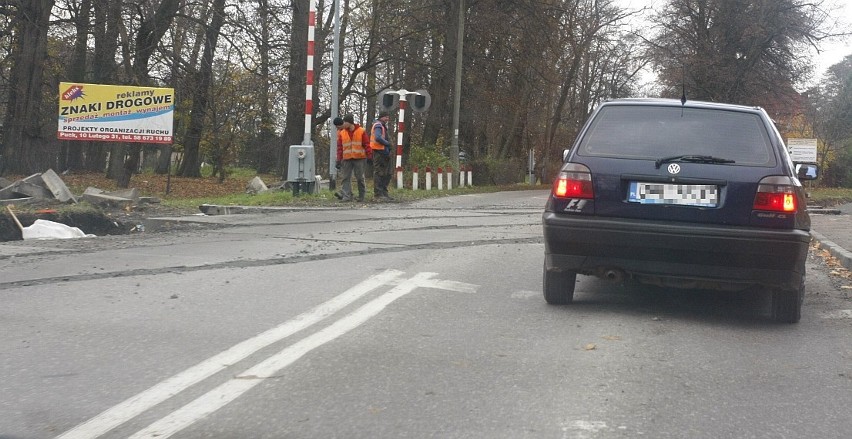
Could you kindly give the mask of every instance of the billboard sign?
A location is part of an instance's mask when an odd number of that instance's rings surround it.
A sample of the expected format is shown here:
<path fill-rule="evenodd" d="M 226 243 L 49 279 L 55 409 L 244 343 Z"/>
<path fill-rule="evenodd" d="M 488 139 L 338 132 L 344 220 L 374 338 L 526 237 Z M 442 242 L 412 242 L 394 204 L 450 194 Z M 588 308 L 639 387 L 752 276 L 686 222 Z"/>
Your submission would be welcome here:
<path fill-rule="evenodd" d="M 809 138 L 787 138 L 787 148 L 793 162 L 800 163 L 817 163 L 817 139 Z"/>
<path fill-rule="evenodd" d="M 174 89 L 165 88 L 91 84 L 61 82 L 59 88 L 58 139 L 63 140 L 73 140 L 152 143 L 169 144 L 173 142 Z"/>

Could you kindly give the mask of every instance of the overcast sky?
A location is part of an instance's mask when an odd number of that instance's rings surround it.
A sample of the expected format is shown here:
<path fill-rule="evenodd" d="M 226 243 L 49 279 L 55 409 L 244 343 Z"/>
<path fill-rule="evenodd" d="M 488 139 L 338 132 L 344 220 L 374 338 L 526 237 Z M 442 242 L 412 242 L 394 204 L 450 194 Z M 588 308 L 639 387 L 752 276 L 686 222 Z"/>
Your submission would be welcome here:
<path fill-rule="evenodd" d="M 822 43 L 822 51 L 818 55 L 815 50 L 812 53 L 813 59 L 815 63 L 815 68 L 813 82 L 818 82 L 827 68 L 839 62 L 846 56 L 852 54 L 852 37 L 846 37 L 842 41 L 826 42 Z M 660 7 L 665 4 L 666 0 L 615 0 L 621 7 L 633 10 L 639 9 L 645 6 L 649 6 L 653 8 Z M 848 0 L 826 0 L 832 1 L 840 7 L 840 14 L 836 17 L 852 31 L 852 1 Z"/>

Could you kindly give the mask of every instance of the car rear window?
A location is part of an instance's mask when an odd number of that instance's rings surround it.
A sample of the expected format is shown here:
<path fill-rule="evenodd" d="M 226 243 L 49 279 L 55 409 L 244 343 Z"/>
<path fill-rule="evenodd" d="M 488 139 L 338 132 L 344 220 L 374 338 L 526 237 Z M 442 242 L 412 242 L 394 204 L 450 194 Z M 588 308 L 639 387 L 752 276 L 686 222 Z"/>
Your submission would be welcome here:
<path fill-rule="evenodd" d="M 612 157 L 655 160 L 660 158 L 686 154 L 709 155 L 735 161 L 734 165 L 762 166 L 774 166 L 776 163 L 768 133 L 760 116 L 753 113 L 712 109 L 626 105 L 603 106 L 596 115 L 580 143 L 578 154 L 586 156 Z"/>

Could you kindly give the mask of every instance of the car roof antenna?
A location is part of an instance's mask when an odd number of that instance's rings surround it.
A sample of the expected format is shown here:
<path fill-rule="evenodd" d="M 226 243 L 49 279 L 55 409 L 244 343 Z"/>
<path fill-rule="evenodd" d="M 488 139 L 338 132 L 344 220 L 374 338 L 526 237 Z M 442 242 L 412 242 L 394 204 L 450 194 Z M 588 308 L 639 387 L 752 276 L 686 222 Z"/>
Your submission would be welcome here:
<path fill-rule="evenodd" d="M 685 86 L 685 68 L 683 64 L 682 65 L 682 91 L 681 102 L 684 106 L 687 100 Z"/>

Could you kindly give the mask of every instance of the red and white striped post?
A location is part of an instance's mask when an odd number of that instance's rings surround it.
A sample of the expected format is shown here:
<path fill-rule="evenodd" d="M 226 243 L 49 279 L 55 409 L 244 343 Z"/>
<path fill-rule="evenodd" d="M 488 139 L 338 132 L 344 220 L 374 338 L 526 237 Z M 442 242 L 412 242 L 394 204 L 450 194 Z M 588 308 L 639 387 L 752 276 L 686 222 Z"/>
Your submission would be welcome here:
<path fill-rule="evenodd" d="M 419 181 L 419 175 L 417 166 L 414 166 L 413 169 L 412 176 L 413 174 L 412 181 L 412 190 L 416 191 L 417 189 L 418 191 Z"/>
<path fill-rule="evenodd" d="M 437 167 L 437 173 L 438 191 L 443 190 L 443 180 L 444 176 L 443 175 L 443 171 L 441 167 Z"/>
<path fill-rule="evenodd" d="M 460 165 L 459 186 L 462 189 L 465 185 L 465 169 L 464 165 Z"/>
<path fill-rule="evenodd" d="M 308 23 L 307 61 L 306 86 L 305 124 L 305 128 L 303 141 L 303 145 L 312 145 L 312 129 L 313 95 L 314 73 L 313 69 L 314 59 L 316 12 L 316 0 L 310 0 Z"/>
<path fill-rule="evenodd" d="M 429 108 L 432 99 L 426 90 L 410 91 L 405 89 L 395 90 L 388 89 L 381 92 L 380 96 L 384 99 L 386 94 L 396 94 L 399 98 L 399 106 L 397 132 L 396 170 L 397 176 L 397 188 L 401 190 L 404 186 L 403 177 L 404 179 L 404 170 L 402 166 L 403 144 L 405 125 L 406 110 L 408 105 L 407 95 L 411 94 L 415 96 L 412 109 L 416 112 L 422 112 Z M 387 109 L 384 103 L 382 109 Z"/>
<path fill-rule="evenodd" d="M 425 190 L 430 191 L 432 188 L 432 174 L 431 167 L 427 166 L 425 170 L 426 174 L 425 186 Z"/>
<path fill-rule="evenodd" d="M 448 167 L 447 170 L 447 189 L 450 190 L 452 189 L 453 171 L 453 169 Z"/>
<path fill-rule="evenodd" d="M 408 90 L 399 90 L 399 109 L 398 118 L 396 162 L 397 182 L 397 189 L 403 189 L 403 170 L 402 166 L 403 144 L 403 140 L 405 125 L 405 112 L 407 104 L 406 95 Z"/>
<path fill-rule="evenodd" d="M 473 186 L 472 181 L 472 168 L 471 166 L 467 166 L 467 179 L 468 185 L 472 187 Z"/>

